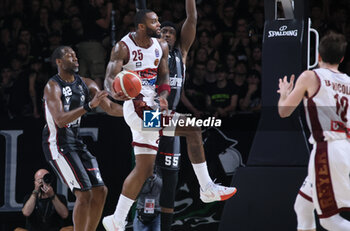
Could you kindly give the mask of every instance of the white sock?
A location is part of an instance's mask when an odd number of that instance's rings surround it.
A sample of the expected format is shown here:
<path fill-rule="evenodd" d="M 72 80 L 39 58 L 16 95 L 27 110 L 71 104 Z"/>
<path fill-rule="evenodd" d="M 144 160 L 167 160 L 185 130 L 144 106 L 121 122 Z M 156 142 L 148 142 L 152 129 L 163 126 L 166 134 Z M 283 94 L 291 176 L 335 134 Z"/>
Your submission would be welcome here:
<path fill-rule="evenodd" d="M 124 222 L 125 221 L 129 211 L 134 202 L 134 200 L 128 198 L 121 194 L 120 195 L 116 208 L 114 215 L 115 220 Z"/>
<path fill-rule="evenodd" d="M 205 185 L 206 187 L 208 183 L 212 182 L 212 179 L 210 178 L 206 162 L 202 162 L 204 163 L 194 164 L 192 164 L 194 171 L 199 182 L 201 188 L 204 189 L 205 189 Z"/>

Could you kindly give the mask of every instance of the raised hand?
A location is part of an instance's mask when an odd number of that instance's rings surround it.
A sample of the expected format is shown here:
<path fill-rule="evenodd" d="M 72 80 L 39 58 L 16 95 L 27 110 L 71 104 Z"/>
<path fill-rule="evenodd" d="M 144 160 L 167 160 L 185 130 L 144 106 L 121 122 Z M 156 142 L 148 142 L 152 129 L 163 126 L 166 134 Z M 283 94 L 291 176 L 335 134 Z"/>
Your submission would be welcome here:
<path fill-rule="evenodd" d="M 290 81 L 288 81 L 287 76 L 283 76 L 285 77 L 282 79 L 280 77 L 279 82 L 279 90 L 276 91 L 279 93 L 280 93 L 281 97 L 284 98 L 288 96 L 291 92 L 293 90 L 294 84 L 295 75 L 293 74 L 290 79 Z"/>

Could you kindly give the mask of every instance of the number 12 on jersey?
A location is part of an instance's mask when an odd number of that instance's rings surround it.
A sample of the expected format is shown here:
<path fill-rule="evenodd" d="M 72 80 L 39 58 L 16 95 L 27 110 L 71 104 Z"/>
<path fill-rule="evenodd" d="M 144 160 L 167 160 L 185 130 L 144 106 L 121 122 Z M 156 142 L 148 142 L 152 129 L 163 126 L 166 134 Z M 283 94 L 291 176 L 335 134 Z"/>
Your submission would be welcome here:
<path fill-rule="evenodd" d="M 337 93 L 334 97 L 336 101 L 336 112 L 339 117 L 340 115 L 341 120 L 346 123 L 349 120 L 347 120 L 348 102 L 348 98 L 345 96 L 343 96 L 339 98 L 339 96 Z"/>

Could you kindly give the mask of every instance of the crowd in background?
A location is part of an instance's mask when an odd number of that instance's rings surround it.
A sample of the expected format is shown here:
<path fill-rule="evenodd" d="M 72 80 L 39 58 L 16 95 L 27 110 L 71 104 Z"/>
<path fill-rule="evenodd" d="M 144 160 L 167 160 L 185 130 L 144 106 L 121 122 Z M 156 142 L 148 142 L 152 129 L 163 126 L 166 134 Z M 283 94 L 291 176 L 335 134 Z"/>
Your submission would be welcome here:
<path fill-rule="evenodd" d="M 119 41 L 127 32 L 135 30 L 133 20 L 135 13 L 135 2 L 128 0 L 86 0 L 82 1 L 72 0 L 0 0 L 0 118 L 32 117 L 37 118 L 43 117 L 42 97 L 44 87 L 49 78 L 57 72 L 50 58 L 54 49 L 60 45 L 71 45 L 78 55 L 80 66 L 79 74 L 93 79 L 102 87 L 106 67 L 113 41 Z M 179 107 L 182 112 L 188 112 L 198 117 L 212 116 L 229 117 L 237 113 L 252 113 L 259 112 L 261 108 L 261 77 L 262 39 L 264 24 L 264 0 L 197 0 L 198 15 L 196 40 L 188 56 L 184 94 L 190 103 Z M 310 16 L 312 20 L 312 27 L 318 30 L 321 36 L 330 29 L 344 34 L 350 42 L 349 5 L 346 0 L 310 0 Z M 185 17 L 184 1 L 148 0 L 148 7 L 158 14 L 160 21 L 171 21 L 180 26 Z M 340 70 L 350 74 L 350 57 L 344 60 Z M 114 24 L 116 30 L 110 30 Z"/>

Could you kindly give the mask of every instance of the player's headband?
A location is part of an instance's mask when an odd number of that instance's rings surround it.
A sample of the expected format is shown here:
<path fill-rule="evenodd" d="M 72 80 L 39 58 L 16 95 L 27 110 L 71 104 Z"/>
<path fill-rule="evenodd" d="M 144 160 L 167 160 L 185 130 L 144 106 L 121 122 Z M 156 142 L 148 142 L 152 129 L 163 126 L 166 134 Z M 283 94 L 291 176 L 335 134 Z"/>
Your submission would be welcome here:
<path fill-rule="evenodd" d="M 175 29 L 175 30 L 177 34 L 177 29 L 175 24 L 169 21 L 164 21 L 163 23 L 162 21 L 160 28 L 167 27 L 171 27 Z"/>

